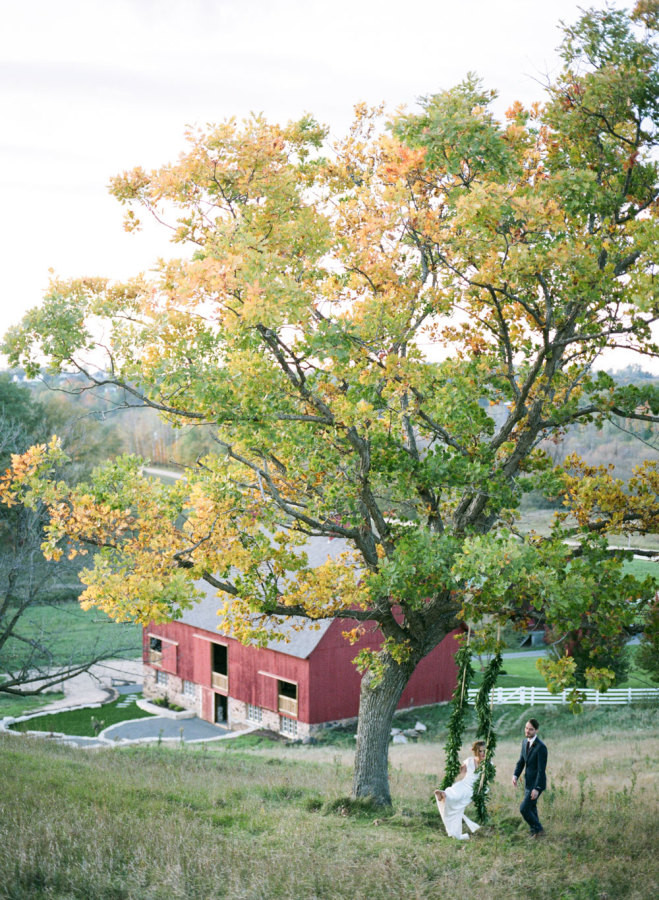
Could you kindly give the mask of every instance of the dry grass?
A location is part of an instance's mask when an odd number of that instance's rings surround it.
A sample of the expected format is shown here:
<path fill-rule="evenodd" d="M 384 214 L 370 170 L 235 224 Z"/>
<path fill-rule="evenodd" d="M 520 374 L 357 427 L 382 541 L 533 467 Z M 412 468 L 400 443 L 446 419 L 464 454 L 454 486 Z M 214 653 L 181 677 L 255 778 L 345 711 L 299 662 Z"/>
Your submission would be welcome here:
<path fill-rule="evenodd" d="M 518 750 L 517 714 L 498 750 L 499 777 L 492 796 L 493 823 L 468 842 L 456 842 L 444 836 L 431 798 L 443 760 L 440 742 L 392 746 L 391 779 L 396 813 L 388 815 L 346 801 L 351 779 L 351 752 L 339 748 L 275 746 L 251 751 L 159 748 L 81 752 L 22 737 L 0 737 L 0 897 L 6 900 L 41 898 L 100 900 L 153 900 L 231 898 L 323 898 L 400 898 L 504 900 L 532 897 L 547 900 L 647 900 L 659 892 L 659 851 L 654 826 L 658 800 L 656 776 L 659 729 L 656 712 L 621 713 L 619 729 L 610 710 L 606 729 L 601 717 L 572 726 L 547 719 L 551 783 L 540 804 L 548 838 L 539 843 L 527 839 L 509 777 Z"/>

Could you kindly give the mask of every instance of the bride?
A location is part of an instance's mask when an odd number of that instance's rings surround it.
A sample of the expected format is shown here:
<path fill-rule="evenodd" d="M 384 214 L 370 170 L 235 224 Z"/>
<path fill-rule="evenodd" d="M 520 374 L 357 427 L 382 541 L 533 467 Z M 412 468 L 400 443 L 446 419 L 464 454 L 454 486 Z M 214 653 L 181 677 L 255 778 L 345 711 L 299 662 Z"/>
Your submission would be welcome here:
<path fill-rule="evenodd" d="M 463 820 L 471 832 L 478 830 L 480 826 L 465 815 L 464 811 L 471 801 L 474 784 L 478 774 L 477 770 L 485 757 L 485 741 L 477 741 L 471 746 L 473 756 L 466 759 L 462 765 L 460 771 L 462 777 L 444 791 L 436 789 L 434 796 L 448 836 L 467 841 L 469 835 L 462 832 L 462 824 Z"/>

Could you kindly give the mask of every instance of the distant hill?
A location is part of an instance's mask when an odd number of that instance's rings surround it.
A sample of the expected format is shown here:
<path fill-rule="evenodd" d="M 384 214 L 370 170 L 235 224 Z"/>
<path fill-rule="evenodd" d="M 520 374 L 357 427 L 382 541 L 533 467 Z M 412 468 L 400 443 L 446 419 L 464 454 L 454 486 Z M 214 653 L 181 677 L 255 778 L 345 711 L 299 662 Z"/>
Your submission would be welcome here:
<path fill-rule="evenodd" d="M 600 429 L 592 424 L 576 425 L 570 428 L 560 443 L 546 441 L 542 445 L 557 463 L 563 461 L 569 454 L 576 453 L 584 458 L 591 465 L 612 465 L 616 476 L 626 482 L 632 476 L 634 467 L 649 459 L 659 461 L 659 429 L 651 423 L 630 423 L 616 422 L 606 422 Z M 638 366 L 629 366 L 622 370 L 609 373 L 619 385 L 643 385 L 654 384 L 659 388 L 659 376 L 645 371 Z"/>
<path fill-rule="evenodd" d="M 198 425 L 175 429 L 161 419 L 154 410 L 144 408 L 122 390 L 109 385 L 99 391 L 77 393 L 85 380 L 79 375 L 46 376 L 43 380 L 29 381 L 21 369 L 7 371 L 11 378 L 31 388 L 42 402 L 52 402 L 68 408 L 70 419 L 87 422 L 87 440 L 90 422 L 102 426 L 103 438 L 92 450 L 98 462 L 104 449 L 111 448 L 110 457 L 122 452 L 138 454 L 156 465 L 190 465 L 213 446 L 208 427 Z M 607 422 L 600 430 L 593 425 L 573 426 L 559 443 L 547 441 L 542 445 L 558 464 L 571 453 L 577 453 L 593 465 L 613 465 L 616 476 L 626 481 L 630 478 L 634 467 L 646 459 L 659 459 L 659 433 L 654 426 L 641 423 L 623 428 L 621 422 L 619 426 Z M 659 376 L 646 371 L 636 364 L 608 373 L 621 385 L 659 385 Z M 499 410 L 489 407 L 488 413 L 497 419 Z M 61 408 L 61 419 L 66 420 L 66 411 Z"/>

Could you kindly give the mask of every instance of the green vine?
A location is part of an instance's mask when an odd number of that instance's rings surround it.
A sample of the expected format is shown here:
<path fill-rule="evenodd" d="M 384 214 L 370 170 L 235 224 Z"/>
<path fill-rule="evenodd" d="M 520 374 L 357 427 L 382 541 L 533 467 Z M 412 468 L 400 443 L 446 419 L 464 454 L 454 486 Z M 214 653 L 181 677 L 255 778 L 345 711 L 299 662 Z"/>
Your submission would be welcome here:
<path fill-rule="evenodd" d="M 496 771 L 493 761 L 497 740 L 497 736 L 493 729 L 492 718 L 491 692 L 495 685 L 502 667 L 502 656 L 498 648 L 484 671 L 483 681 L 475 700 L 475 707 L 478 721 L 477 734 L 477 739 L 484 739 L 486 746 L 485 757 L 479 768 L 480 776 L 475 782 L 472 797 L 477 812 L 478 820 L 482 823 L 488 822 L 487 801 L 489 785 L 494 779 Z"/>
<path fill-rule="evenodd" d="M 465 718 L 467 707 L 468 688 L 474 673 L 471 661 L 471 650 L 468 637 L 457 651 L 455 658 L 458 668 L 458 675 L 456 687 L 452 697 L 452 710 L 448 725 L 448 734 L 445 746 L 446 764 L 445 774 L 441 786 L 442 791 L 451 786 L 459 775 L 461 766 L 460 755 L 465 725 Z"/>

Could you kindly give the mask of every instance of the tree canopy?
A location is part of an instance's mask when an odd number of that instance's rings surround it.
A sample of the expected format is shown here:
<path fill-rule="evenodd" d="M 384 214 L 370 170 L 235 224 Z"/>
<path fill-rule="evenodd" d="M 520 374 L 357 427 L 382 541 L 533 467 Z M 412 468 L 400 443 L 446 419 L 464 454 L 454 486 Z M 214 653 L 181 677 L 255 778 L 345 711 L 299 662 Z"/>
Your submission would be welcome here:
<path fill-rule="evenodd" d="M 120 641 L 93 641 L 83 648 L 77 646 L 70 652 L 54 651 L 53 644 L 57 637 L 51 627 L 37 623 L 44 606 L 75 600 L 81 591 L 76 562 L 65 560 L 45 560 L 42 551 L 44 528 L 49 520 L 48 508 L 35 497 L 27 505 L 19 502 L 0 503 L 0 692 L 18 695 L 37 694 L 88 669 L 100 659 L 125 653 Z M 85 445 L 75 442 L 75 431 L 59 406 L 37 400 L 28 386 L 15 383 L 6 375 L 0 375 L 0 472 L 17 463 L 33 444 L 48 437 L 56 426 L 68 437 L 67 449 L 76 451 L 76 464 L 66 466 L 66 475 L 75 482 L 76 476 L 86 469 L 87 457 L 94 452 L 98 437 L 96 430 L 87 423 Z M 105 434 L 106 450 L 112 447 Z"/>
<path fill-rule="evenodd" d="M 5 338 L 11 360 L 33 374 L 43 365 L 88 375 L 89 385 L 120 384 L 172 422 L 211 425 L 216 447 L 171 488 L 142 477 L 139 459 L 123 458 L 74 489 L 44 476 L 59 449 L 36 448 L 4 477 L 4 498 L 43 498 L 51 510 L 47 544 L 55 554 L 63 535 L 96 548 L 83 599 L 119 618 L 165 621 L 194 599 L 197 578 L 216 586 L 236 636 L 257 641 L 276 631 L 280 615 L 353 619 L 355 634 L 374 621 L 385 639 L 381 651 L 359 658 L 364 671 L 354 793 L 389 802 L 386 758 L 390 721 L 404 686 L 419 660 L 463 620 L 490 634 L 498 623 L 536 618 L 560 635 L 587 635 L 592 650 L 586 680 L 605 687 L 612 674 L 598 663 L 598 648 L 629 624 L 654 591 L 623 572 L 624 553 L 610 553 L 607 533 L 657 531 L 659 468 L 642 464 L 627 485 L 574 456 L 558 467 L 538 444 L 578 422 L 604 422 L 613 415 L 657 426 L 659 395 L 655 386 L 620 386 L 595 367 L 603 351 L 617 347 L 655 358 L 659 353 L 653 329 L 659 315 L 655 249 L 657 245 L 657 4 L 644 1 L 634 11 L 592 10 L 564 32 L 562 72 L 532 109 L 514 103 L 500 123 L 490 109 L 494 96 L 474 75 L 450 90 L 421 99 L 420 111 L 393 115 L 358 104 L 349 134 L 333 145 L 311 116 L 281 127 L 258 116 L 188 133 L 188 148 L 176 162 L 149 173 L 139 168 L 112 179 L 111 191 L 126 208 L 126 228 L 139 228 L 139 215 L 154 215 L 171 229 L 173 241 L 193 252 L 159 263 L 155 273 L 120 284 L 100 279 L 55 280 L 43 303 Z M 520 498 L 532 489 L 563 499 L 550 536 L 519 533 Z M 303 550 L 309 534 L 344 539 L 349 549 L 341 560 L 310 568 Z M 558 687 L 572 682 L 574 662 L 566 656 L 547 666 L 547 677 Z M 102 376 L 90 364 L 104 354 Z"/>

